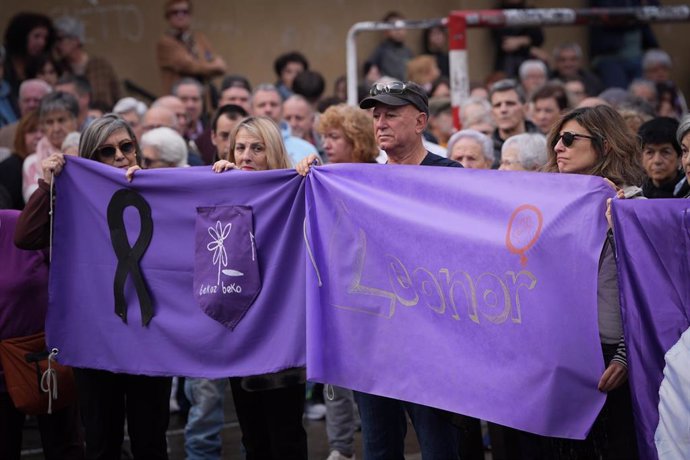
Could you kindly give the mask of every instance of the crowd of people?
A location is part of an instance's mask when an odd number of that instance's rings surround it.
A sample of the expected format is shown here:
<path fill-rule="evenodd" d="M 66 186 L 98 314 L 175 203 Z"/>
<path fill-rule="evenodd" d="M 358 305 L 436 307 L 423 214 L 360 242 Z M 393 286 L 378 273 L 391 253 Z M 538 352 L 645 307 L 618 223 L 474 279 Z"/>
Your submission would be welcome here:
<path fill-rule="evenodd" d="M 470 95 L 459 108 L 460 130 L 452 122 L 446 29 L 437 26 L 424 32 L 423 54 L 416 56 L 407 45 L 405 29 L 391 29 L 363 65 L 358 107 L 346 105 L 345 78 L 336 80 L 332 96 L 325 96 L 325 79 L 298 50 L 275 58 L 276 83 L 251 82 L 241 74 L 228 74 L 229 67 L 202 32 L 192 30 L 192 0 L 167 0 L 163 11 L 168 28 L 155 49 L 164 94 L 151 102 L 123 95 L 119 78 L 107 60 L 86 51 L 84 23 L 68 15 L 53 20 L 39 13 L 19 13 L 10 20 L 0 55 L 0 311 L 0 340 L 42 330 L 46 312 L 51 199 L 52 182 L 65 165 L 65 155 L 74 155 L 117 167 L 133 182 L 139 169 L 211 165 L 217 174 L 234 168 L 249 171 L 294 168 L 301 176 L 323 163 L 380 163 L 596 175 L 608 179 L 621 198 L 685 198 L 690 196 L 690 120 L 683 94 L 671 80 L 672 61 L 646 29 L 625 31 L 638 40 L 624 56 L 600 52 L 590 67 L 579 43 L 562 43 L 546 52 L 540 28 L 496 30 L 496 70 L 482 82 L 472 82 Z M 416 404 L 326 385 L 323 390 L 306 381 L 304 369 L 288 369 L 274 374 L 228 379 L 174 378 L 114 373 L 97 369 L 74 369 L 79 398 L 69 407 L 38 418 L 46 458 L 120 458 L 126 420 L 134 459 L 168 458 L 165 435 L 171 410 L 188 411 L 185 439 L 187 459 L 220 459 L 224 394 L 229 383 L 242 433 L 242 447 L 247 459 L 307 459 L 307 443 L 302 417 L 325 417 L 332 460 L 355 458 L 354 434 L 360 418 L 365 459 L 403 459 L 408 416 L 416 432 L 423 458 L 483 459 L 487 440 L 482 438 L 479 420 Z M 637 458 L 612 240 L 610 236 L 602 249 L 599 271 L 599 329 L 606 369 L 597 387 L 609 397 L 587 440 L 580 442 L 542 437 L 488 424 L 495 450 L 501 438 L 510 459 Z M 18 458 L 25 415 L 13 406 L 0 368 L 0 458 Z M 399 12 L 389 12 L 382 20 L 392 22 L 405 19 Z M 523 8 L 524 1 L 505 0 L 500 7 Z M 601 27 L 593 32 L 612 40 Z"/>

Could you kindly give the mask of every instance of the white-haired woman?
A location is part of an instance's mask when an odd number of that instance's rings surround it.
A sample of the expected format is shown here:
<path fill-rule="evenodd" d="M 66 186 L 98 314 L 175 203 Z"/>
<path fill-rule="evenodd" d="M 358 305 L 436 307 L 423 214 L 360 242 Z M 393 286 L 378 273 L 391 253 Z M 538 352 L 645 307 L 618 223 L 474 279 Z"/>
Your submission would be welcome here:
<path fill-rule="evenodd" d="M 491 169 L 495 159 L 492 140 L 486 135 L 474 129 L 465 129 L 454 134 L 449 140 L 447 148 L 449 158 L 462 164 L 463 167 L 473 169 Z"/>
<path fill-rule="evenodd" d="M 141 138 L 141 145 L 143 157 L 143 166 L 148 169 L 167 167 L 184 167 L 188 166 L 187 160 L 188 154 L 187 146 L 182 136 L 173 129 L 166 127 L 159 127 L 145 133 Z"/>
<path fill-rule="evenodd" d="M 529 171 L 534 171 L 538 170 L 546 164 L 547 159 L 546 138 L 544 135 L 536 133 L 524 133 L 509 137 L 503 144 L 501 152 L 501 162 L 498 170 Z"/>

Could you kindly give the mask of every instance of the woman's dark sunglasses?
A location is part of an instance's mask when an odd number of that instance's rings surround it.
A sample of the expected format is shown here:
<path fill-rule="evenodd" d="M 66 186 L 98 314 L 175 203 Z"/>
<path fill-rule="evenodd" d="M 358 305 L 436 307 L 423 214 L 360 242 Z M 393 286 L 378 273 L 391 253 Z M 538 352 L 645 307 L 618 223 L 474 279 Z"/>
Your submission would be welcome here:
<path fill-rule="evenodd" d="M 118 148 L 123 155 L 129 155 L 135 152 L 136 148 L 135 143 L 130 140 L 126 141 L 122 141 L 118 146 L 109 145 L 105 145 L 98 148 L 95 151 L 98 156 L 102 158 L 110 158 L 115 156 Z"/>
<path fill-rule="evenodd" d="M 554 138 L 554 146 L 560 139 L 565 147 L 571 147 L 576 138 L 584 138 L 589 139 L 594 141 L 595 137 L 586 135 L 573 133 L 569 132 L 564 132 Z"/>

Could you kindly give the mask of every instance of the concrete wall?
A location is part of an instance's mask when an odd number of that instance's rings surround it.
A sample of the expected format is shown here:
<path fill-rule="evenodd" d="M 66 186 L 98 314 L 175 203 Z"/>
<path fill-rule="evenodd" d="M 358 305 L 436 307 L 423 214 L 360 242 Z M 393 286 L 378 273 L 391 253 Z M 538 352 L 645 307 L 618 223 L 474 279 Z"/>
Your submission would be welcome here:
<path fill-rule="evenodd" d="M 254 84 L 275 81 L 272 65 L 275 56 L 287 51 L 301 50 L 310 61 L 313 69 L 322 72 L 328 80 L 327 94 L 331 94 L 333 81 L 345 72 L 345 40 L 348 29 L 356 22 L 378 20 L 389 10 L 401 11 L 409 20 L 443 17 L 452 9 L 481 9 L 493 7 L 494 1 L 406 0 L 299 0 L 283 1 L 267 0 L 241 1 L 197 0 L 194 4 L 193 27 L 204 31 L 229 66 L 231 73 L 246 74 Z M 155 43 L 166 27 L 163 11 L 163 0 L 24 0 L 5 3 L 0 10 L 0 22 L 3 32 L 10 17 L 18 11 L 38 11 L 55 18 L 66 12 L 82 18 L 86 23 L 87 48 L 92 54 L 107 57 L 114 65 L 121 79 L 127 78 L 154 93 L 160 93 L 160 81 L 155 59 Z M 690 23 L 656 24 L 654 29 L 662 45 L 674 58 L 675 66 L 673 77 L 686 94 L 690 95 L 690 62 L 683 51 L 684 39 L 690 36 Z M 488 31 L 473 29 L 468 36 L 471 79 L 480 81 L 492 70 L 493 48 Z M 545 29 L 547 51 L 563 40 L 576 40 L 587 50 L 587 36 L 585 27 L 550 27 Z M 358 38 L 360 62 L 370 53 L 380 38 L 377 33 L 362 33 Z M 585 1 L 538 0 L 533 2 L 535 7 L 584 7 Z M 420 34 L 410 32 L 407 43 L 415 52 L 420 49 Z M 688 3 L 678 0 L 664 0 L 665 5 Z"/>

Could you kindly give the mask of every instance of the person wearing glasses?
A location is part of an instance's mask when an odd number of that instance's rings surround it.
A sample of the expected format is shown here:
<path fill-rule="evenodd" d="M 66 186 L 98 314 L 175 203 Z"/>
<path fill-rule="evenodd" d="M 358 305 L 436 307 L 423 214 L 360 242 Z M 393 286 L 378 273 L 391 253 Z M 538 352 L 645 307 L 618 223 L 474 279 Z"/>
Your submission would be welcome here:
<path fill-rule="evenodd" d="M 410 416 L 418 438 L 423 459 L 459 459 L 459 429 L 451 422 L 452 414 L 442 410 L 418 404 L 361 392 L 354 392 L 361 418 L 364 458 L 368 460 L 404 459 L 404 442 L 407 426 L 406 413 Z M 393 81 L 388 83 L 377 83 L 371 87 L 369 95 L 360 102 L 360 108 L 372 110 L 374 135 L 379 148 L 386 152 L 389 164 L 461 167 L 459 163 L 428 152 L 423 143 L 423 133 L 426 128 L 429 114 L 427 94 L 422 87 L 412 82 Z"/>
<path fill-rule="evenodd" d="M 627 380 L 627 363 L 618 290 L 616 263 L 614 255 L 613 234 L 609 231 L 600 256 L 597 291 L 599 332 L 606 369 L 598 382 L 598 390 L 607 394 L 607 399 L 586 440 L 582 441 L 552 439 L 548 445 L 555 452 L 545 458 L 562 458 L 556 453 L 579 452 L 582 458 L 638 458 L 630 392 Z M 579 108 L 564 114 L 548 135 L 547 148 L 548 159 L 543 171 L 548 172 L 593 175 L 607 179 L 614 184 L 620 197 L 631 198 L 642 198 L 642 190 L 639 186 L 644 182 L 645 174 L 639 160 L 641 152 L 636 138 L 630 134 L 622 117 L 609 106 L 601 105 L 589 108 Z"/>
<path fill-rule="evenodd" d="M 210 78 L 221 75 L 226 71 L 226 63 L 220 56 L 215 53 L 208 40 L 203 33 L 190 30 L 191 23 L 192 5 L 191 0 L 166 0 L 164 7 L 165 15 L 170 29 L 158 40 L 156 51 L 158 64 L 160 71 L 164 93 L 170 94 L 174 83 L 185 77 L 193 77 L 205 85 Z"/>
<path fill-rule="evenodd" d="M 84 429 L 86 459 L 115 459 L 121 457 L 125 418 L 127 423 L 133 457 L 137 459 L 168 459 L 166 433 L 169 420 L 169 399 L 171 387 L 171 378 L 126 374 L 86 368 L 73 368 Z M 128 180 L 132 180 L 134 172 L 140 168 L 141 152 L 131 127 L 121 118 L 114 114 L 107 114 L 93 122 L 82 134 L 79 147 L 79 156 L 121 169 Z M 22 249 L 42 249 L 49 246 L 51 184 L 53 177 L 59 175 L 65 165 L 65 159 L 62 153 L 55 153 L 42 161 L 43 178 L 39 180 L 38 188 L 31 197 L 18 220 L 15 235 L 15 244 Z"/>

